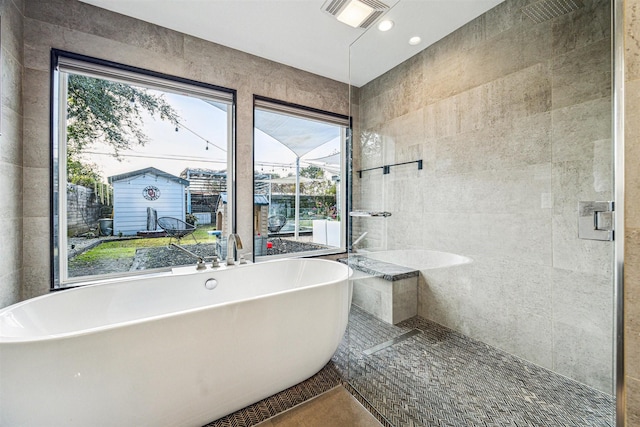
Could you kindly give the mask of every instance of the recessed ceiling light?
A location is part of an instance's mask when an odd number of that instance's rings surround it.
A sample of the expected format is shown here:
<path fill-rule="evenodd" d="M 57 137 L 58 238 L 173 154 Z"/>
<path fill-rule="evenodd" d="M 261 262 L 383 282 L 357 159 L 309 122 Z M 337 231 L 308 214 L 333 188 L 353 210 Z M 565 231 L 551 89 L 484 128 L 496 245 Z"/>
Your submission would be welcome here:
<path fill-rule="evenodd" d="M 340 21 L 355 28 L 359 27 L 374 11 L 373 8 L 357 0 L 351 0 L 347 6 L 335 17 Z"/>
<path fill-rule="evenodd" d="M 418 36 L 414 36 L 409 39 L 409 44 L 412 45 L 416 45 L 420 43 L 421 42 L 421 38 Z"/>
<path fill-rule="evenodd" d="M 378 25 L 378 29 L 383 32 L 390 30 L 394 26 L 394 22 L 390 20 L 382 20 Z"/>

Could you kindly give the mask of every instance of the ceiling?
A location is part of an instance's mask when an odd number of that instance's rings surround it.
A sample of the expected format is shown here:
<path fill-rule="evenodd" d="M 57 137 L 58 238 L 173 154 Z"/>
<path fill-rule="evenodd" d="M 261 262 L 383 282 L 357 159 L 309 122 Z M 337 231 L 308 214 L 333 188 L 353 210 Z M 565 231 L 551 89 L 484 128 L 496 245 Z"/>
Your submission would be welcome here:
<path fill-rule="evenodd" d="M 178 31 L 336 80 L 361 86 L 392 68 L 503 1 L 499 0 L 382 0 L 392 8 L 378 20 L 391 19 L 396 25 L 388 32 L 380 32 L 374 23 L 368 30 L 349 27 L 322 10 L 325 0 L 80 0 L 90 4 Z M 423 41 L 415 46 L 409 45 L 408 38 L 418 35 Z"/>

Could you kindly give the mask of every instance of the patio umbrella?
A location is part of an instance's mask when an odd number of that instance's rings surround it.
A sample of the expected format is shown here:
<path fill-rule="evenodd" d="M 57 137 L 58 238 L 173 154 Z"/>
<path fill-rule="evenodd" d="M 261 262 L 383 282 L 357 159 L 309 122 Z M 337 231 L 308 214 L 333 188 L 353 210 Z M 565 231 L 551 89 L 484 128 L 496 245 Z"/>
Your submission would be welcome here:
<path fill-rule="evenodd" d="M 336 153 L 330 155 L 312 159 L 306 159 L 305 162 L 322 167 L 326 170 L 336 175 L 340 173 L 342 157 L 340 153 Z"/>
<path fill-rule="evenodd" d="M 337 125 L 281 113 L 256 108 L 255 120 L 254 124 L 256 128 L 281 143 L 294 153 L 296 157 L 296 169 L 295 182 L 296 186 L 295 199 L 295 240 L 299 237 L 300 176 L 300 158 L 328 142 L 340 137 L 341 128 Z"/>

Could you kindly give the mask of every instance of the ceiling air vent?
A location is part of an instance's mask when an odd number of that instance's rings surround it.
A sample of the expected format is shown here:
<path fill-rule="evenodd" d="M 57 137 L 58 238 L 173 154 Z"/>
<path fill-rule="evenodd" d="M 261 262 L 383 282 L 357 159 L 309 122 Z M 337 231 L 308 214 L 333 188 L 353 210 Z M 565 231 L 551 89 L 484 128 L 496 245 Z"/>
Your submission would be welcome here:
<path fill-rule="evenodd" d="M 389 6 L 377 0 L 328 0 L 322 5 L 322 10 L 337 18 L 339 20 L 352 26 L 366 29 L 371 25 L 383 14 L 389 9 Z M 359 8 L 367 12 L 363 15 L 360 21 L 354 24 L 347 22 L 341 18 L 351 7 Z"/>

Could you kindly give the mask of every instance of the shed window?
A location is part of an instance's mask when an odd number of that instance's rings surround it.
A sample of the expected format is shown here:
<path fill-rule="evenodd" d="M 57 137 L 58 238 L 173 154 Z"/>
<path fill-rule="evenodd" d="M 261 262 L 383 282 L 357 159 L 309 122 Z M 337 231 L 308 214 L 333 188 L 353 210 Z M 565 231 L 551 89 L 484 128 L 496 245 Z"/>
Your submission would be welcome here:
<path fill-rule="evenodd" d="M 219 244 L 218 239 L 231 231 L 234 227 L 232 178 L 233 150 L 234 91 L 70 53 L 54 51 L 52 97 L 53 127 L 52 137 L 53 289 L 85 284 L 98 278 L 134 275 L 196 263 L 195 258 L 169 244 L 177 244 L 199 256 L 213 256 Z"/>

